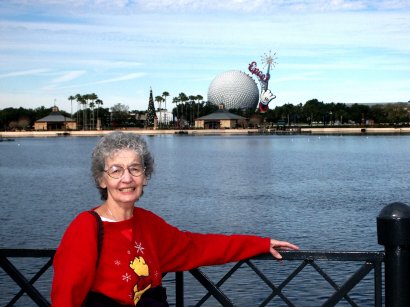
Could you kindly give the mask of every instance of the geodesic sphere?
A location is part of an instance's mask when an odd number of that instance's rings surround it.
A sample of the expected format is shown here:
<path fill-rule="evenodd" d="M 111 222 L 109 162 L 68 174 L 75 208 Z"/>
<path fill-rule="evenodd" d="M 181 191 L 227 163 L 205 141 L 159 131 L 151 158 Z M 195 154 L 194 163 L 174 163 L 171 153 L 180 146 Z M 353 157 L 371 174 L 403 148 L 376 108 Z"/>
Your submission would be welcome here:
<path fill-rule="evenodd" d="M 247 74 L 241 71 L 231 70 L 222 73 L 214 78 L 209 87 L 208 92 L 208 101 L 216 105 L 224 104 L 225 109 L 247 109 L 251 108 L 255 109 L 259 100 L 259 91 L 256 82 Z"/>

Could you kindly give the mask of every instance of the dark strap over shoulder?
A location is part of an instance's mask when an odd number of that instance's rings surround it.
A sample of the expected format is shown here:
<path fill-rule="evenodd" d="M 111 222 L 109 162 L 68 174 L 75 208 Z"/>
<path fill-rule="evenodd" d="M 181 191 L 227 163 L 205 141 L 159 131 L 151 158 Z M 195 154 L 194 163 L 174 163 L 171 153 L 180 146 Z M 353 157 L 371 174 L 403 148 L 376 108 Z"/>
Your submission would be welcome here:
<path fill-rule="evenodd" d="M 91 214 L 96 218 L 97 224 L 97 256 L 96 267 L 98 267 L 98 265 L 101 253 L 103 242 L 104 231 L 103 224 L 101 218 L 98 213 L 93 210 L 89 210 L 91 211 L 87 211 Z"/>

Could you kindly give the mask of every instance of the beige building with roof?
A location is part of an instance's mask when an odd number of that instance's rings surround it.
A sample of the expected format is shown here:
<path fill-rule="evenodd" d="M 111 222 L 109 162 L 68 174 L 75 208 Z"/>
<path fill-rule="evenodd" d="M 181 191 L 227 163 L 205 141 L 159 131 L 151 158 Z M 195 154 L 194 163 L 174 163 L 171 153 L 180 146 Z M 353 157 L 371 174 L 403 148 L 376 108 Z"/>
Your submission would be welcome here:
<path fill-rule="evenodd" d="M 34 130 L 39 131 L 62 130 L 77 130 L 77 125 L 76 121 L 71 118 L 67 117 L 60 113 L 58 107 L 54 106 L 51 113 L 47 116 L 35 121 L 34 126 Z"/>
<path fill-rule="evenodd" d="M 223 105 L 220 105 L 219 109 L 215 112 L 202 117 L 197 118 L 195 121 L 195 128 L 214 129 L 226 129 L 242 127 L 246 126 L 247 124 L 246 118 L 235 114 L 231 113 L 224 109 Z"/>

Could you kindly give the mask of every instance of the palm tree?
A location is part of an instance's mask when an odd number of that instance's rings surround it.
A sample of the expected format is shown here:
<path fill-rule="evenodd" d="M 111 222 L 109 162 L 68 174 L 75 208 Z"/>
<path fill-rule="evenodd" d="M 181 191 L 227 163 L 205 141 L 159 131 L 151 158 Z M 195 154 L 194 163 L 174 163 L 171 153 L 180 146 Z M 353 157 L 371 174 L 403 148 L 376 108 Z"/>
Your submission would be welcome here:
<path fill-rule="evenodd" d="M 86 95 L 81 96 L 82 98 L 80 102 L 82 106 L 83 112 L 83 130 L 86 130 L 87 125 L 87 121 L 86 110 L 88 104 L 88 100 L 89 94 L 84 94 Z"/>
<path fill-rule="evenodd" d="M 198 104 L 197 107 L 197 119 L 199 116 L 199 111 L 200 101 L 203 101 L 203 96 L 199 95 L 196 95 L 196 99 Z"/>
<path fill-rule="evenodd" d="M 103 101 L 102 100 L 98 98 L 98 99 L 95 100 L 95 102 L 97 106 L 97 125 L 98 123 L 98 119 L 99 115 L 98 117 L 99 109 L 99 105 L 103 105 Z"/>
<path fill-rule="evenodd" d="M 76 94 L 75 97 L 75 98 L 77 102 L 77 125 L 79 125 L 79 120 L 80 112 L 79 114 L 80 108 L 80 104 L 81 106 L 83 98 L 80 94 Z M 83 124 L 84 126 L 84 123 Z"/>
<path fill-rule="evenodd" d="M 91 100 L 90 107 L 91 108 L 90 115 L 90 120 L 91 124 L 90 125 L 90 129 L 93 129 L 95 127 L 94 110 L 95 104 L 95 100 L 98 99 L 98 96 L 94 93 L 90 94 L 88 94 L 88 99 Z M 92 107 L 91 105 L 92 103 Z"/>
<path fill-rule="evenodd" d="M 155 100 L 159 105 L 159 110 L 160 114 L 159 119 L 160 117 L 159 122 L 159 124 L 161 128 L 162 120 L 162 111 L 161 104 L 164 100 L 165 99 L 161 96 L 157 96 L 156 95 Z"/>
<path fill-rule="evenodd" d="M 190 121 L 190 122 L 192 126 L 194 115 L 194 105 L 196 98 L 196 96 L 192 95 L 190 95 L 189 98 L 191 106 L 190 114 L 191 112 Z"/>
<path fill-rule="evenodd" d="M 162 96 L 164 100 L 165 106 L 165 110 L 167 111 L 166 100 L 167 97 L 170 96 L 169 92 L 165 91 L 162 94 Z M 165 114 L 165 123 L 168 124 L 167 112 Z"/>
<path fill-rule="evenodd" d="M 178 97 L 174 97 L 172 101 L 172 103 L 175 103 L 176 105 L 176 113 L 177 121 L 179 121 L 179 116 L 178 107 L 178 103 L 180 102 Z M 174 121 L 175 123 L 175 120 Z"/>
<path fill-rule="evenodd" d="M 90 130 L 94 130 L 94 111 L 95 103 L 96 102 L 92 101 L 89 103 L 90 111 Z"/>
<path fill-rule="evenodd" d="M 182 108 L 183 106 L 182 112 L 182 116 L 180 117 L 185 118 L 184 115 L 184 106 L 185 104 L 189 99 L 185 93 L 181 92 L 178 97 L 180 102 L 182 103 Z"/>
<path fill-rule="evenodd" d="M 72 118 L 72 104 L 73 100 L 77 99 L 73 96 L 71 94 L 68 98 L 69 101 L 70 99 L 71 105 L 70 117 Z"/>

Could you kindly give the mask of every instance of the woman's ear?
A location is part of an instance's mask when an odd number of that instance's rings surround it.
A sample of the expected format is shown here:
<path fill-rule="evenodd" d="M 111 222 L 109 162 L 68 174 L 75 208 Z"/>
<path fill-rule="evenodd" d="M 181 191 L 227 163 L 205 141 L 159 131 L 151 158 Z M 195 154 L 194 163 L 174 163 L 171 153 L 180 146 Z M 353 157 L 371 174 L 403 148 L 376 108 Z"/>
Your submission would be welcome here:
<path fill-rule="evenodd" d="M 102 189 L 106 189 L 107 187 L 107 186 L 104 179 L 102 177 L 99 181 L 99 184 Z"/>

